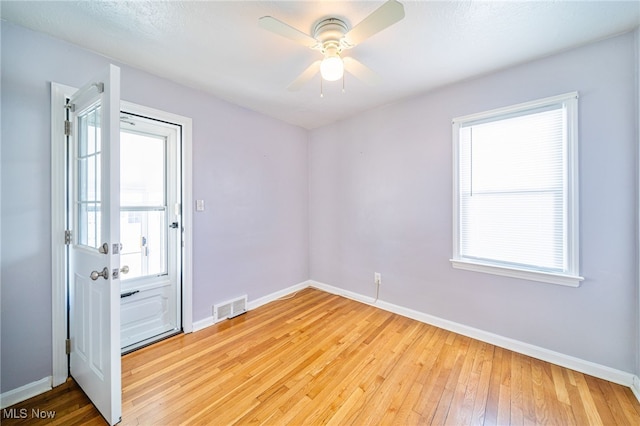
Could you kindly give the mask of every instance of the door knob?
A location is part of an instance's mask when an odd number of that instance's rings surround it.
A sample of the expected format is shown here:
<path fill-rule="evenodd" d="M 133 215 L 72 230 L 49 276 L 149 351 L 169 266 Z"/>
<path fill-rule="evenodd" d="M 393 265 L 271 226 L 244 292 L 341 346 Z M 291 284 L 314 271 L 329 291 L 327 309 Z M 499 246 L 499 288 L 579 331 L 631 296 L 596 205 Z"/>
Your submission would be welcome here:
<path fill-rule="evenodd" d="M 126 274 L 129 272 L 129 268 L 128 265 L 124 265 L 120 270 L 120 271 L 122 274 Z"/>
<path fill-rule="evenodd" d="M 108 278 L 109 272 L 107 268 L 105 267 L 101 272 L 93 271 L 91 272 L 90 277 L 91 279 L 95 281 L 96 280 L 100 277 L 103 277 L 106 281 Z"/>

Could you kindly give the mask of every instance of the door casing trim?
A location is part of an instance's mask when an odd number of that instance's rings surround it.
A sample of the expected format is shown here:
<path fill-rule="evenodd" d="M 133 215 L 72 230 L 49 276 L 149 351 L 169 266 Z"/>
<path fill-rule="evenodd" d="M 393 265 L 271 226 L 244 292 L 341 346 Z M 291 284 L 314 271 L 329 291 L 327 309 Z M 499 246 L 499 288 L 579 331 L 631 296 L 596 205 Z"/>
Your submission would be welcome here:
<path fill-rule="evenodd" d="M 66 173 L 67 165 L 64 129 L 65 113 L 63 108 L 67 98 L 78 89 L 53 82 L 51 86 L 51 217 L 52 285 L 52 387 L 63 384 L 68 379 L 68 360 L 65 341 L 67 337 L 67 288 L 66 284 L 67 268 L 67 252 L 64 240 L 66 225 Z M 184 244 L 182 256 L 182 325 L 184 333 L 193 332 L 192 303 L 192 280 L 193 274 L 192 251 L 192 152 L 192 119 L 190 118 L 121 100 L 121 108 L 136 114 L 156 117 L 182 126 L 182 153 L 182 219 L 184 230 Z"/>

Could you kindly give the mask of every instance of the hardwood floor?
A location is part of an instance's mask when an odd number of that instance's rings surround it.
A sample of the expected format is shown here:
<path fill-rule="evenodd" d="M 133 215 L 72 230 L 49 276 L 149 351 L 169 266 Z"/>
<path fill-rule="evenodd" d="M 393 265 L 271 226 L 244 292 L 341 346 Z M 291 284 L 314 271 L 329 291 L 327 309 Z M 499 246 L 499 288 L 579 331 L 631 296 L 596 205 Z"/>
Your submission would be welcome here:
<path fill-rule="evenodd" d="M 122 360 L 123 409 L 122 424 L 257 424 L 280 425 L 323 424 L 346 425 L 483 424 L 640 425 L 640 404 L 628 388 L 541 361 L 350 300 L 313 289 L 305 289 L 292 298 L 277 301 L 190 335 L 180 335 L 124 356 Z M 55 389 L 11 408 L 26 409 L 27 419 L 6 419 L 7 410 L 3 410 L 2 424 L 106 424 L 73 380 Z M 32 417 L 32 410 L 55 411 L 55 417 L 46 421 Z"/>

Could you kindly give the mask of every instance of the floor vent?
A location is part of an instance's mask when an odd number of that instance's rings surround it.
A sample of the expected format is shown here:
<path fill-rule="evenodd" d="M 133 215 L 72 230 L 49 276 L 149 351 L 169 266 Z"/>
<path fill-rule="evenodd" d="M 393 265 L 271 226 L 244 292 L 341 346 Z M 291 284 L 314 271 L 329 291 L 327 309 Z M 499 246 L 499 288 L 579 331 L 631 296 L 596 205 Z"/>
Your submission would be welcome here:
<path fill-rule="evenodd" d="M 246 312 L 247 300 L 247 294 L 241 297 L 233 300 L 218 304 L 213 306 L 213 314 L 214 322 L 218 322 L 226 319 L 235 317 L 240 315 Z"/>

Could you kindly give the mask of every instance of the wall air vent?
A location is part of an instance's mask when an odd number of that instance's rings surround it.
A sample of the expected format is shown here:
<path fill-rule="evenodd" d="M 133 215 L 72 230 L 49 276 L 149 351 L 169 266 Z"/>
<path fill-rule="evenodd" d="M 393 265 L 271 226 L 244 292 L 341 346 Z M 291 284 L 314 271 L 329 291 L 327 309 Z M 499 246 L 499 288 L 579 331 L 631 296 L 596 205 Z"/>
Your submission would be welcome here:
<path fill-rule="evenodd" d="M 213 306 L 213 314 L 214 324 L 225 319 L 233 318 L 242 314 L 246 312 L 247 302 L 247 294 L 236 299 L 221 303 Z"/>

